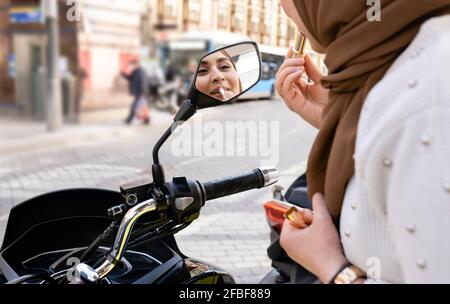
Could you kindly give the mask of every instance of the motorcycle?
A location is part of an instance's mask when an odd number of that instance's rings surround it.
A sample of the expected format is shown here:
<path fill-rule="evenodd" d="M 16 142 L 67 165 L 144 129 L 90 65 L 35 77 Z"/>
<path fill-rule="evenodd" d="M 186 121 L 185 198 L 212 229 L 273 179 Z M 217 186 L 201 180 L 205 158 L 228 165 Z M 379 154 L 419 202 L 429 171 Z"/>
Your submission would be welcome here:
<path fill-rule="evenodd" d="M 10 284 L 148 284 L 156 283 L 199 284 L 234 284 L 235 280 L 230 273 L 211 264 L 185 255 L 179 249 L 174 235 L 187 227 L 199 218 L 202 207 L 209 201 L 241 192 L 270 186 L 278 182 L 278 171 L 274 168 L 260 168 L 242 175 L 203 182 L 182 177 L 173 177 L 172 181 L 166 182 L 163 167 L 159 160 L 159 150 L 177 127 L 192 117 L 198 110 L 228 104 L 255 85 L 261 77 L 261 60 L 257 45 L 253 42 L 240 42 L 207 54 L 202 58 L 185 100 L 174 118 L 173 124 L 162 136 L 153 148 L 152 181 L 144 181 L 120 186 L 120 192 L 100 189 L 71 189 L 44 194 L 17 205 L 10 212 L 2 246 L 0 250 L 0 282 Z M 231 61 L 239 78 L 241 91 L 236 93 L 230 88 L 219 84 L 213 92 L 203 91 L 198 80 L 199 71 L 204 62 L 212 62 L 217 59 Z"/>
<path fill-rule="evenodd" d="M 184 100 L 184 96 L 186 96 L 186 89 L 182 81 L 178 76 L 173 80 L 168 82 L 162 83 L 154 83 L 150 86 L 149 90 L 148 99 L 150 104 L 156 109 L 160 111 L 167 112 L 171 114 L 176 114 L 179 108 Z"/>
<path fill-rule="evenodd" d="M 291 259 L 280 245 L 280 235 L 286 212 L 292 207 L 298 207 L 312 210 L 312 203 L 307 194 L 307 188 L 306 173 L 295 180 L 283 195 L 283 188 L 278 185 L 274 186 L 273 191 L 273 199 L 264 203 L 264 208 L 267 222 L 270 228 L 270 244 L 267 250 L 267 254 L 272 261 L 272 265 L 273 269 L 262 279 L 261 284 L 321 284 L 320 280 L 314 275 Z"/>

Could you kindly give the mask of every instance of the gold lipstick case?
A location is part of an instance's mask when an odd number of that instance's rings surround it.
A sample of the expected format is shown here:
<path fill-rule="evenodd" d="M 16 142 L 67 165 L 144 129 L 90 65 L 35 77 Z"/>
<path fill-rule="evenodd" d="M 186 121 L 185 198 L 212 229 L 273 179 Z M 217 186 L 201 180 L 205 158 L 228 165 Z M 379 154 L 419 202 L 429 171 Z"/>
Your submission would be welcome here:
<path fill-rule="evenodd" d="M 299 57 L 304 56 L 304 52 L 306 43 L 306 36 L 305 36 L 300 32 L 298 32 L 295 38 L 295 44 L 293 50 L 293 57 Z"/>
<path fill-rule="evenodd" d="M 285 218 L 295 225 L 298 228 L 304 228 L 301 226 L 304 226 L 303 220 L 300 220 L 301 215 L 301 211 L 300 211 L 295 207 L 291 207 L 285 214 Z"/>

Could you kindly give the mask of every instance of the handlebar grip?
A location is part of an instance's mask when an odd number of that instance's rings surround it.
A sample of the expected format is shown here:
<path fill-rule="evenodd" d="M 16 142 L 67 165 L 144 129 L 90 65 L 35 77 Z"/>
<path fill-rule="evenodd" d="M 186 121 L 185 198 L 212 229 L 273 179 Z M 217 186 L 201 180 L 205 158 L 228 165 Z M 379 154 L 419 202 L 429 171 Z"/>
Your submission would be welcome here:
<path fill-rule="evenodd" d="M 206 200 L 211 200 L 222 197 L 258 188 L 266 187 L 275 183 L 278 181 L 278 171 L 274 168 L 263 168 L 261 169 L 255 169 L 245 174 L 234 177 L 227 177 L 204 183 L 203 185 L 205 192 Z"/>

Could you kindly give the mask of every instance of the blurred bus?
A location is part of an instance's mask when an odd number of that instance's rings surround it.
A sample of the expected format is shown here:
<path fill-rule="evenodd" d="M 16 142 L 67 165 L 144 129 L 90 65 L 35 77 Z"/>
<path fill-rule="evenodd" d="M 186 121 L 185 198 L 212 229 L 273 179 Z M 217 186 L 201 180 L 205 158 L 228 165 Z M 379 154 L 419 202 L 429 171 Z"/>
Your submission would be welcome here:
<path fill-rule="evenodd" d="M 277 47 L 266 45 L 259 44 L 258 46 L 261 54 L 262 68 L 262 73 L 260 81 L 250 90 L 241 96 L 240 99 L 270 99 L 274 98 L 276 94 L 275 85 L 275 77 L 277 72 L 279 68 L 283 62 L 288 51 L 288 48 Z"/>

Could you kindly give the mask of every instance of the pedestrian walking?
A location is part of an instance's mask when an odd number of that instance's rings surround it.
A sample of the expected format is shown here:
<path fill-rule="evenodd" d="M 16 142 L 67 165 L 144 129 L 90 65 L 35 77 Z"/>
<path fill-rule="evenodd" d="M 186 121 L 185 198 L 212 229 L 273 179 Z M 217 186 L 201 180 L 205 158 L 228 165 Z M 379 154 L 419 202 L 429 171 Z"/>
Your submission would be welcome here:
<path fill-rule="evenodd" d="M 134 59 L 129 62 L 129 69 L 130 73 L 128 74 L 121 72 L 122 76 L 128 80 L 129 84 L 129 93 L 133 96 L 133 100 L 128 117 L 126 119 L 126 124 L 131 124 L 135 117 L 141 120 L 146 124 L 150 124 L 150 113 L 146 98 L 147 85 L 146 82 L 146 76 L 144 71 L 140 64 L 140 62 L 138 59 Z"/>

